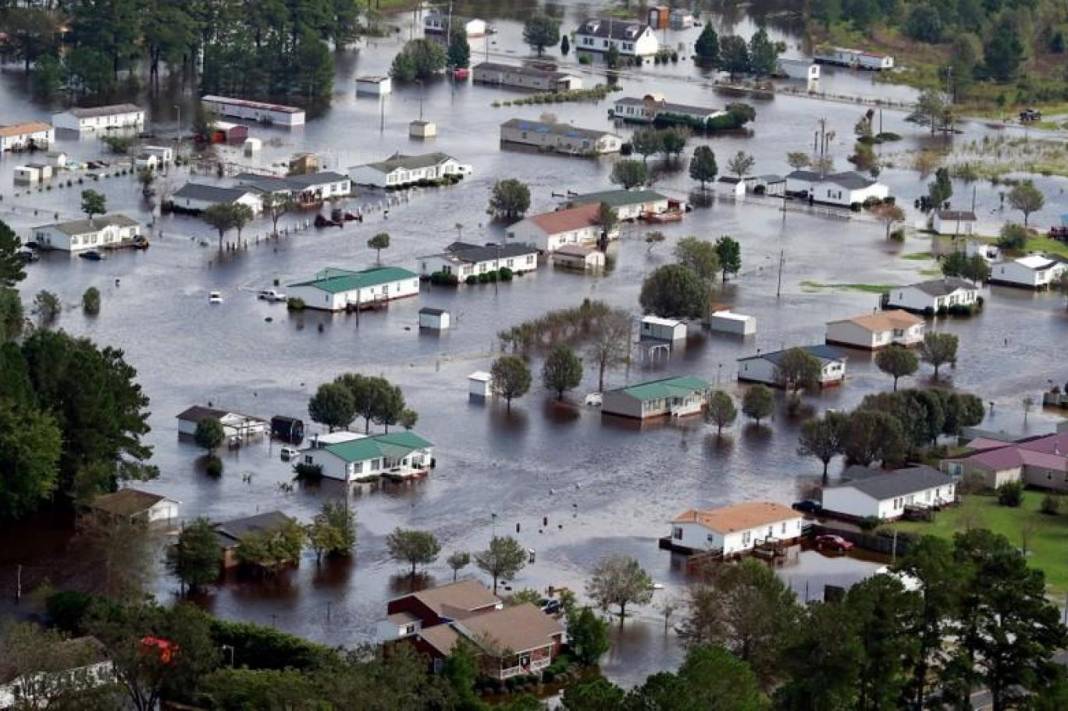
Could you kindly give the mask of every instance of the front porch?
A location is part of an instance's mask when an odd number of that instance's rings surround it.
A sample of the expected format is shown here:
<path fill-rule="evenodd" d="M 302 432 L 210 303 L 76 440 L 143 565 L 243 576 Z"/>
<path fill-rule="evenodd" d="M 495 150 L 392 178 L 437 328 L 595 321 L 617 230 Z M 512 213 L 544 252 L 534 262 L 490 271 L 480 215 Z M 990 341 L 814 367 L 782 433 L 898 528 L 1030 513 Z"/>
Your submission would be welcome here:
<path fill-rule="evenodd" d="M 512 654 L 497 658 L 489 658 L 484 668 L 486 675 L 497 680 L 503 680 L 514 677 L 535 674 L 539 674 L 552 664 L 552 645 L 547 645 L 544 647 L 517 654 Z"/>

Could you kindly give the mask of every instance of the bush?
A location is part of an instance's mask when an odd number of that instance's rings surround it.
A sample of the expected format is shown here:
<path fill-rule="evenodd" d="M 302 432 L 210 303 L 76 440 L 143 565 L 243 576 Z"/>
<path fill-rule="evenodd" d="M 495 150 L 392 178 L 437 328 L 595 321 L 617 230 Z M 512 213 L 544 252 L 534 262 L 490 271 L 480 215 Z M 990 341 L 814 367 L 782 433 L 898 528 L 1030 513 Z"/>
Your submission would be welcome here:
<path fill-rule="evenodd" d="M 298 479 L 307 480 L 318 480 L 322 478 L 322 466 L 300 462 L 293 467 Z"/>
<path fill-rule="evenodd" d="M 499 271 L 499 277 L 501 281 L 511 281 L 513 277 L 513 271 L 506 267 L 502 267 Z"/>
<path fill-rule="evenodd" d="M 902 244 L 905 240 L 905 233 L 904 229 L 900 229 L 893 230 L 890 235 L 891 240 Z"/>
<path fill-rule="evenodd" d="M 477 276 L 477 282 L 484 284 L 489 281 L 489 275 L 485 273 L 482 273 Z"/>
<path fill-rule="evenodd" d="M 94 600 L 93 596 L 86 593 L 75 591 L 61 591 L 53 594 L 47 598 L 46 603 L 47 613 L 53 624 L 60 629 L 73 635 L 80 634 L 82 620 Z"/>
<path fill-rule="evenodd" d="M 234 657 L 240 665 L 253 669 L 281 669 L 290 668 L 304 671 L 319 669 L 336 659 L 336 654 L 332 649 L 271 628 L 249 623 L 234 622 L 211 618 L 211 635 L 217 646 L 227 645 L 234 648 Z"/>
<path fill-rule="evenodd" d="M 211 455 L 206 458 L 204 465 L 205 473 L 213 477 L 221 476 L 224 470 L 224 466 L 222 461 L 218 456 Z"/>
<path fill-rule="evenodd" d="M 287 300 L 287 309 L 290 311 L 303 311 L 306 307 L 305 303 L 302 298 L 297 297 L 289 297 Z"/>
<path fill-rule="evenodd" d="M 1023 486 L 1020 482 L 1009 482 L 997 488 L 996 492 L 999 505 L 1009 507 L 1018 507 L 1022 504 Z"/>
<path fill-rule="evenodd" d="M 470 275 L 465 279 L 465 283 L 469 285 L 473 285 L 479 283 L 481 275 L 477 276 L 475 275 Z"/>
<path fill-rule="evenodd" d="M 876 529 L 882 523 L 880 518 L 876 516 L 868 516 L 858 521 L 858 525 L 864 532 L 870 532 Z"/>
<path fill-rule="evenodd" d="M 1040 510 L 1043 514 L 1052 515 L 1056 515 L 1059 513 L 1060 505 L 1060 500 L 1058 496 L 1052 494 L 1048 494 L 1043 497 L 1041 504 Z"/>
<path fill-rule="evenodd" d="M 101 296 L 99 290 L 94 287 L 90 287 L 83 293 L 82 302 L 83 312 L 88 315 L 93 316 L 98 315 L 100 311 Z"/>
<path fill-rule="evenodd" d="M 581 54 L 578 59 L 579 63 L 583 65 L 588 65 L 592 63 L 592 57 L 587 54 Z"/>

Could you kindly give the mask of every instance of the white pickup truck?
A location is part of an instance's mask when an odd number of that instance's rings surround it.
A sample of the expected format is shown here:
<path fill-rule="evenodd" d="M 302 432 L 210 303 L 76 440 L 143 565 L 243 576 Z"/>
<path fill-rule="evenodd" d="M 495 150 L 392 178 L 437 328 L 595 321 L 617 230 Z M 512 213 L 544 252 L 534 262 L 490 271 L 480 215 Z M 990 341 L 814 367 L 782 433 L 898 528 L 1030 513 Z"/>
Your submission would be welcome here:
<path fill-rule="evenodd" d="M 264 300 L 271 302 L 279 302 L 287 300 L 287 296 L 283 293 L 278 292 L 274 289 L 266 289 L 268 290 L 263 290 L 258 293 L 258 298 Z"/>

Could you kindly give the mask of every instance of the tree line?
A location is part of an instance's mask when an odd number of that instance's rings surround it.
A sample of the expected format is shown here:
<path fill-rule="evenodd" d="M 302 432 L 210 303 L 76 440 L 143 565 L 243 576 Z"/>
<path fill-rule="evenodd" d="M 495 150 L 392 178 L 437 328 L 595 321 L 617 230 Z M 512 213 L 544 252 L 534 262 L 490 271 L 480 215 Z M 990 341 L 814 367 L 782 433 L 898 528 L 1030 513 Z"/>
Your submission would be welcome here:
<path fill-rule="evenodd" d="M 337 377 L 334 381 L 320 385 L 308 404 L 309 415 L 313 421 L 326 426 L 332 432 L 336 429 L 346 429 L 356 418 L 363 418 L 364 433 L 369 433 L 371 422 L 382 426 L 387 433 L 390 426 L 399 425 L 407 429 L 414 428 L 419 415 L 407 405 L 400 387 L 392 384 L 385 378 L 377 376 L 365 376 L 355 373 L 347 373 Z"/>

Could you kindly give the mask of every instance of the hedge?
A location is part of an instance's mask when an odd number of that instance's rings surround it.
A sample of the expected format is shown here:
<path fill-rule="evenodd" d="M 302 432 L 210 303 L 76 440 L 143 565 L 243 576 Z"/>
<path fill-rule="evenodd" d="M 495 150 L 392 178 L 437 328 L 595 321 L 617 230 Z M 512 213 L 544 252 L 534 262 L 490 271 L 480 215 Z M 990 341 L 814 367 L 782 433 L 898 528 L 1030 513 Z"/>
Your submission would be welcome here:
<path fill-rule="evenodd" d="M 233 646 L 235 665 L 254 669 L 283 669 L 314 670 L 337 660 L 337 652 L 333 649 L 268 627 L 250 623 L 234 622 L 211 618 L 211 635 L 218 646 L 226 645 Z"/>

